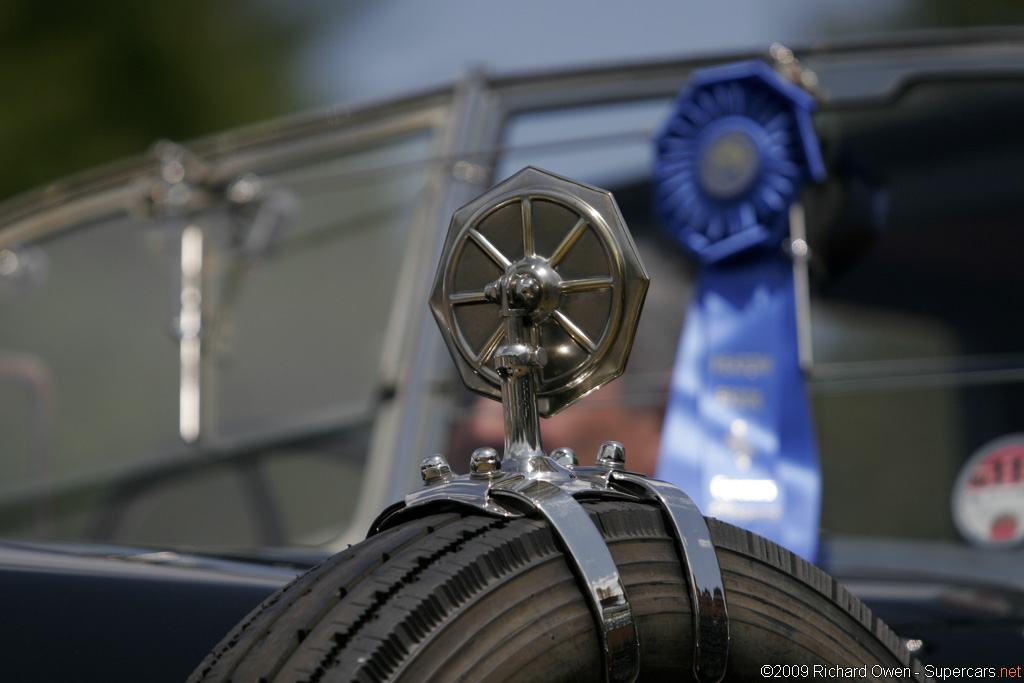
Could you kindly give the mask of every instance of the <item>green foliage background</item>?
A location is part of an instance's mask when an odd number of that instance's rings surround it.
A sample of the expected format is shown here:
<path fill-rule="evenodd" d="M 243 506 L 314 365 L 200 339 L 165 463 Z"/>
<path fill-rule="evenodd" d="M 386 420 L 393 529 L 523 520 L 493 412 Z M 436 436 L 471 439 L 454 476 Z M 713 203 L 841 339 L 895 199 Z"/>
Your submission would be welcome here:
<path fill-rule="evenodd" d="M 121 0 L 0 0 L 0 199 L 79 170 L 147 150 L 159 138 L 182 140 L 290 112 L 303 106 L 287 82 L 291 54 L 303 36 L 301 22 L 287 22 L 256 3 L 239 0 Z"/>

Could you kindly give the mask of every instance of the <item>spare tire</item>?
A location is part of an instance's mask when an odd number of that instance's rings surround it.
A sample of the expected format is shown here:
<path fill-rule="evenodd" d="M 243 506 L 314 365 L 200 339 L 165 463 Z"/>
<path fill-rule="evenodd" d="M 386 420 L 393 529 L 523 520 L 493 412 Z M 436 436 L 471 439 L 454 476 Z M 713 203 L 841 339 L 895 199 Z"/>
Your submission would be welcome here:
<path fill-rule="evenodd" d="M 601 681 L 605 675 L 594 619 L 556 535 L 542 519 L 527 517 L 509 519 L 486 516 L 469 508 L 439 512 L 400 524 L 342 552 L 296 579 L 251 613 L 207 657 L 190 677 L 190 682 L 491 681 Z M 838 667 L 865 671 L 867 680 L 894 680 L 894 671 L 906 668 L 905 680 L 924 680 L 921 666 L 912 660 L 897 636 L 852 595 L 822 571 L 763 538 L 711 518 L 707 521 L 722 571 L 728 604 L 731 638 L 727 676 L 728 680 L 762 680 L 764 665 L 788 665 L 777 672 L 791 679 L 805 666 Z M 661 509 L 651 504 L 617 501 L 595 501 L 582 503 L 606 540 L 626 587 L 640 638 L 641 681 L 688 680 L 693 669 L 689 593 L 675 542 L 666 529 Z"/>

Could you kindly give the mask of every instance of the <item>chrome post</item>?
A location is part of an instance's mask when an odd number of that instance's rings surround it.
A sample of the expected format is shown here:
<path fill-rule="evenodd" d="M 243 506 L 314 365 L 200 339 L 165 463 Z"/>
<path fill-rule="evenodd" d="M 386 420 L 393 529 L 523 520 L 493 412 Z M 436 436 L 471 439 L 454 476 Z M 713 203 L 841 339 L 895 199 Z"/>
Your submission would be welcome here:
<path fill-rule="evenodd" d="M 546 364 L 546 351 L 527 342 L 531 336 L 527 322 L 529 314 L 537 302 L 537 295 L 540 285 L 533 278 L 513 272 L 505 275 L 488 290 L 492 295 L 497 294 L 500 298 L 506 343 L 499 347 L 495 354 L 496 370 L 501 382 L 501 392 L 504 409 L 505 449 L 503 459 L 524 460 L 534 456 L 544 456 L 537 404 L 536 372 Z"/>
<path fill-rule="evenodd" d="M 180 310 L 175 331 L 179 342 L 179 434 L 184 443 L 195 443 L 203 430 L 203 414 L 205 398 L 202 385 L 208 379 L 203 371 L 203 279 L 204 236 L 201 227 L 190 222 L 180 233 Z"/>
<path fill-rule="evenodd" d="M 204 264 L 205 240 L 204 230 L 195 217 L 211 200 L 207 167 L 186 148 L 169 141 L 162 141 L 153 148 L 158 164 L 157 174 L 150 180 L 147 194 L 151 214 L 162 222 L 169 254 L 177 254 L 176 274 L 171 279 L 170 304 L 172 312 L 172 332 L 179 344 L 179 436 L 185 443 L 192 444 L 205 435 L 210 422 L 210 402 L 207 390 L 210 379 L 205 365 L 203 314 L 210 302 L 204 302 L 204 280 L 208 276 L 209 264 Z"/>

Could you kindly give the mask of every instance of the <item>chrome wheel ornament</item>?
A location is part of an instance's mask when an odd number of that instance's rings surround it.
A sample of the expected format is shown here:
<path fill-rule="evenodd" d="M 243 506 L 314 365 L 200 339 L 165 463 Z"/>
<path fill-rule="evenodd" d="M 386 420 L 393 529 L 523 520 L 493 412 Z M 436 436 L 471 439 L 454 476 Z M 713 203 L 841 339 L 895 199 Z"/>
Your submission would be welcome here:
<path fill-rule="evenodd" d="M 529 166 L 454 212 L 429 303 L 464 382 L 474 392 L 501 399 L 501 364 L 533 364 L 539 415 L 550 416 L 623 373 L 649 281 L 620 213 L 610 193 Z M 502 355 L 498 349 L 524 343 L 542 350 L 544 358 Z M 507 322 L 518 317 L 528 338 L 513 340 Z"/>
<path fill-rule="evenodd" d="M 371 535 L 438 506 L 462 505 L 500 517 L 542 516 L 559 538 L 593 614 L 600 639 L 606 681 L 634 681 L 640 673 L 640 646 L 632 609 L 615 561 L 578 497 L 643 501 L 658 505 L 669 520 L 690 589 L 693 624 L 694 671 L 699 681 L 718 681 L 724 676 L 729 637 L 723 581 L 705 520 L 688 496 L 674 486 L 627 471 L 625 447 L 614 440 L 603 443 L 594 466 L 580 466 L 572 448 L 557 448 L 548 457 L 541 442 L 538 417 L 553 414 L 623 373 L 649 281 L 611 193 L 533 168 L 525 168 L 454 213 L 429 303 L 463 380 L 472 391 L 503 401 L 506 452 L 480 447 L 470 456 L 470 474 L 456 477 L 441 455 L 428 456 L 420 466 L 424 486 L 381 513 L 370 530 Z"/>

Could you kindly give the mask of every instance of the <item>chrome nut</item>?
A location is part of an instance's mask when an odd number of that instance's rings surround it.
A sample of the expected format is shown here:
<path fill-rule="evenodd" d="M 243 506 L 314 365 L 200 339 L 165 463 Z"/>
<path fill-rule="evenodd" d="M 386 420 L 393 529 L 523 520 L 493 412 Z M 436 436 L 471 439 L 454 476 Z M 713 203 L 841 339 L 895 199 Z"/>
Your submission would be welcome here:
<path fill-rule="evenodd" d="M 600 447 L 596 463 L 598 467 L 615 470 L 625 470 L 625 451 L 624 447 L 621 443 L 613 441 L 606 441 Z"/>
<path fill-rule="evenodd" d="M 524 275 L 514 279 L 513 286 L 513 291 L 517 304 L 528 309 L 535 309 L 542 293 L 542 284 L 536 279 L 527 275 Z"/>
<path fill-rule="evenodd" d="M 578 459 L 573 449 L 565 447 L 554 449 L 549 456 L 559 464 L 566 467 L 574 467 L 578 465 Z"/>
<path fill-rule="evenodd" d="M 423 459 L 420 466 L 421 476 L 425 486 L 446 482 L 453 478 L 453 474 L 449 464 L 444 456 L 436 454 Z"/>
<path fill-rule="evenodd" d="M 470 464 L 471 476 L 475 478 L 492 478 L 500 472 L 501 468 L 501 461 L 497 451 L 494 448 L 484 447 L 475 450 L 471 456 Z"/>

